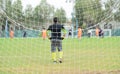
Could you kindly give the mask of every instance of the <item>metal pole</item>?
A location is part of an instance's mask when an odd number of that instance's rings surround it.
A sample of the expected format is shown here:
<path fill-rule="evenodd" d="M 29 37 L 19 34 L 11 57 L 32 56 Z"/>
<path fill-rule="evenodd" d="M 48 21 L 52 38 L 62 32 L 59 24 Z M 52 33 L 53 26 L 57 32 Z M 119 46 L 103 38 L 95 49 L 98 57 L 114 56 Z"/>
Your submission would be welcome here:
<path fill-rule="evenodd" d="M 75 19 L 74 21 L 75 17 L 74 18 L 75 13 L 74 4 L 75 6 L 74 1 L 75 0 L 71 0 L 68 2 L 72 2 L 73 9 L 72 16 L 72 38 L 74 38 L 74 34 L 76 33 L 74 29 L 74 25 Z"/>
<path fill-rule="evenodd" d="M 72 39 L 74 36 L 74 13 L 70 14 L 72 15 Z"/>
<path fill-rule="evenodd" d="M 6 17 L 6 21 L 5 30 L 6 35 L 5 33 L 6 37 L 6 39 L 9 35 L 8 28 L 8 21 Z"/>
<path fill-rule="evenodd" d="M 74 36 L 74 32 L 75 34 L 74 29 L 74 24 L 75 20 L 74 19 L 75 11 L 74 7 L 75 5 L 75 1 L 77 0 L 66 0 L 66 2 L 72 3 L 73 8 L 73 12 L 71 13 L 72 19 L 72 25 L 71 23 L 72 29 L 72 39 Z"/>
<path fill-rule="evenodd" d="M 77 36 L 78 24 L 78 19 L 76 17 L 76 34 Z"/>

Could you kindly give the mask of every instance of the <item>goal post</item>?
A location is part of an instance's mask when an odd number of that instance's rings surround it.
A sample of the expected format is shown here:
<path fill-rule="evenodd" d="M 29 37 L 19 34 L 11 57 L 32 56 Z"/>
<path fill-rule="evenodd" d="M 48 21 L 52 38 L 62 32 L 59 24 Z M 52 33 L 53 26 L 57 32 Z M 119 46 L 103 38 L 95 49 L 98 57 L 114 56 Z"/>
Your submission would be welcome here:
<path fill-rule="evenodd" d="M 103 29 L 104 37 L 111 37 L 112 36 L 111 31 L 111 29 Z M 95 33 L 95 29 L 91 29 L 91 37 L 95 37 L 96 36 Z"/>
<path fill-rule="evenodd" d="M 77 38 L 77 34 L 78 30 L 74 30 L 74 32 L 72 26 L 70 29 L 70 26 L 65 26 L 67 33 L 66 34 L 66 38 Z M 112 35 L 112 30 L 110 29 L 102 29 L 103 31 L 103 36 L 106 37 L 111 37 Z M 88 37 L 88 30 L 84 29 L 82 29 L 82 37 Z M 95 29 L 91 29 L 89 30 L 91 33 L 91 37 L 96 37 L 95 31 L 97 31 Z M 71 28 L 71 36 L 69 36 L 69 31 Z"/>

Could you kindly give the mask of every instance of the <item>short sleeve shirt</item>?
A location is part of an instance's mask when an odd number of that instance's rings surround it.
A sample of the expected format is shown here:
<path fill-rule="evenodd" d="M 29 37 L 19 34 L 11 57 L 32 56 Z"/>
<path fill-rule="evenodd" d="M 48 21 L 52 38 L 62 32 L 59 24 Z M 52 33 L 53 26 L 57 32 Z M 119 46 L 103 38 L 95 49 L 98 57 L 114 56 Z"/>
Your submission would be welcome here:
<path fill-rule="evenodd" d="M 48 29 L 49 30 L 51 31 L 51 39 L 61 39 L 61 30 L 64 29 L 63 25 L 57 24 L 52 24 L 54 25 L 50 25 Z"/>

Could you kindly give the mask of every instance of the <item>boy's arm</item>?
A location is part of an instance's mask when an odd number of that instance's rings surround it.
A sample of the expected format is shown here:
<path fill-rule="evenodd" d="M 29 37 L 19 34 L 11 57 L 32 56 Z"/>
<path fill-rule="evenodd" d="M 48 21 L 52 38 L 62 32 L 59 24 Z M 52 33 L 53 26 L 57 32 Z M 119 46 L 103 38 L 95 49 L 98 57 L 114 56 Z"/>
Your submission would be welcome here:
<path fill-rule="evenodd" d="M 62 25 L 62 27 L 63 37 L 65 37 L 67 32 L 64 27 L 64 25 Z"/>
<path fill-rule="evenodd" d="M 50 35 L 50 30 L 47 30 L 47 37 L 50 38 L 49 33 Z"/>
<path fill-rule="evenodd" d="M 47 30 L 47 37 L 50 38 L 49 33 L 50 35 L 51 30 L 51 26 L 49 26 Z"/>
<path fill-rule="evenodd" d="M 63 27 L 62 31 L 63 33 L 63 37 L 65 37 L 67 32 Z"/>

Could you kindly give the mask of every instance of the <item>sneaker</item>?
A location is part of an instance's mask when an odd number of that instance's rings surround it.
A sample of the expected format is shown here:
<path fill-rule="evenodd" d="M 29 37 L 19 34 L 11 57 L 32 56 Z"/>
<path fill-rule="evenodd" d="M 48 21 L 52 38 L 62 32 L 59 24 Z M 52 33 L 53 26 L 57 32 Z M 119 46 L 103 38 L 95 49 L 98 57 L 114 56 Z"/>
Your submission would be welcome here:
<path fill-rule="evenodd" d="M 60 63 L 62 63 L 61 59 L 59 62 Z"/>
<path fill-rule="evenodd" d="M 53 61 L 54 64 L 58 63 L 56 62 L 58 61 Z"/>
<path fill-rule="evenodd" d="M 59 59 L 59 63 L 62 63 L 62 59 Z"/>

